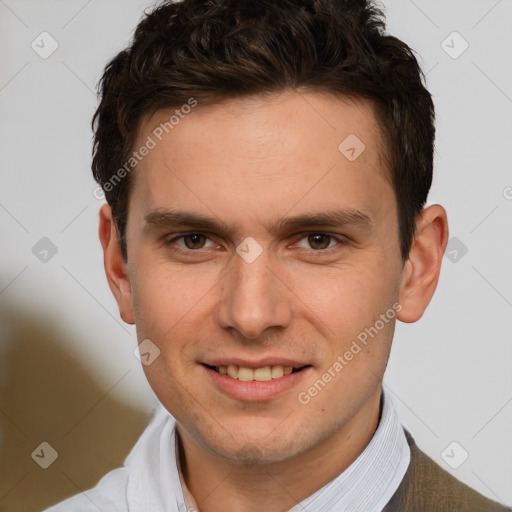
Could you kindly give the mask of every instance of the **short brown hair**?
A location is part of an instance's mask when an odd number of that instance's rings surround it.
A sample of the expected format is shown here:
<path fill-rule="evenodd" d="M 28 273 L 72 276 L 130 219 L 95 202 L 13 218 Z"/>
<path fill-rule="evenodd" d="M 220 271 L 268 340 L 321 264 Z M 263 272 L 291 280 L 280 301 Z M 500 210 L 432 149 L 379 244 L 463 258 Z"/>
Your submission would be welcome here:
<path fill-rule="evenodd" d="M 105 192 L 107 202 L 111 205 L 124 258 L 128 256 L 125 236 L 130 190 L 131 174 L 124 172 L 123 179 L 113 183 L 112 179 L 130 158 L 141 118 L 160 109 L 185 105 L 192 98 L 202 104 L 234 98 L 301 88 L 369 100 L 374 107 L 384 141 L 384 155 L 397 200 L 401 256 L 407 258 L 414 235 L 416 218 L 423 208 L 431 185 L 435 129 L 434 124 L 434 108 L 431 96 L 423 84 L 424 78 L 414 54 L 404 42 L 386 33 L 383 13 L 367 0 L 184 0 L 176 3 L 164 2 L 144 17 L 137 27 L 131 45 L 110 61 L 99 84 L 100 102 L 93 119 L 94 143 L 92 171 L 96 180 Z"/>

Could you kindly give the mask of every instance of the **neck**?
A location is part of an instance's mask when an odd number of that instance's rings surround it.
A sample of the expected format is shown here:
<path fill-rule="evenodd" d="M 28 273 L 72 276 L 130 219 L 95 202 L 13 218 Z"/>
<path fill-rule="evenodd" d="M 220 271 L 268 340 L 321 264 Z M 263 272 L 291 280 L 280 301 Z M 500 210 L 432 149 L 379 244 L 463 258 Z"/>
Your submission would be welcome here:
<path fill-rule="evenodd" d="M 254 512 L 264 510 L 270 512 L 280 512 L 288 510 L 330 482 L 350 466 L 366 447 L 373 436 L 378 425 L 380 410 L 380 391 L 345 425 L 320 443 L 306 451 L 290 459 L 273 463 L 247 465 L 225 459 L 203 449 L 178 425 L 177 434 L 179 438 L 181 469 L 186 484 L 201 512 Z"/>

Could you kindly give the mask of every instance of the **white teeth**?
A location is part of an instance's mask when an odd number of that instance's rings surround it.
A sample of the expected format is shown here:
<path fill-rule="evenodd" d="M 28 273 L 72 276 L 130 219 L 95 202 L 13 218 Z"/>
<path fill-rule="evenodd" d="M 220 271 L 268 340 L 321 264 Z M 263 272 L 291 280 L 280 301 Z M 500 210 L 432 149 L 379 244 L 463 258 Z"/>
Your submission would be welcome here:
<path fill-rule="evenodd" d="M 228 367 L 227 365 L 227 370 L 226 372 L 229 377 L 236 379 L 238 378 L 238 367 L 233 365 L 229 365 Z"/>
<path fill-rule="evenodd" d="M 230 365 L 226 366 L 217 366 L 216 369 L 221 375 L 227 375 L 234 379 L 242 381 L 257 381 L 264 382 L 279 378 L 292 373 L 294 367 L 284 367 L 280 365 L 272 366 L 266 366 L 254 369 L 246 367 L 239 367 L 235 365 Z"/>
<path fill-rule="evenodd" d="M 271 370 L 271 374 L 272 378 L 279 378 L 283 376 L 284 374 L 284 368 L 281 366 L 273 366 Z"/>
<path fill-rule="evenodd" d="M 253 373 L 254 379 L 254 380 L 259 381 L 268 381 L 272 379 L 271 368 L 270 366 L 266 366 L 264 367 L 255 369 Z"/>
<path fill-rule="evenodd" d="M 250 381 L 254 380 L 254 371 L 250 368 L 244 367 L 240 367 L 238 371 L 238 380 L 243 381 Z"/>

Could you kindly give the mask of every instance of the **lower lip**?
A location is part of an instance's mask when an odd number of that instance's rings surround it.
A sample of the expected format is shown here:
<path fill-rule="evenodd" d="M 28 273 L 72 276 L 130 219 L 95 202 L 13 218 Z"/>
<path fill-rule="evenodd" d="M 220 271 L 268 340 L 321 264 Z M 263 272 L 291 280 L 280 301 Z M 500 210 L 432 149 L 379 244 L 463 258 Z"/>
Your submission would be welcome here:
<path fill-rule="evenodd" d="M 235 399 L 248 402 L 259 402 L 272 400 L 299 383 L 312 369 L 312 367 L 307 367 L 298 372 L 292 373 L 279 378 L 268 381 L 240 381 L 219 373 L 203 365 L 202 365 L 208 376 L 216 387 L 225 394 Z"/>

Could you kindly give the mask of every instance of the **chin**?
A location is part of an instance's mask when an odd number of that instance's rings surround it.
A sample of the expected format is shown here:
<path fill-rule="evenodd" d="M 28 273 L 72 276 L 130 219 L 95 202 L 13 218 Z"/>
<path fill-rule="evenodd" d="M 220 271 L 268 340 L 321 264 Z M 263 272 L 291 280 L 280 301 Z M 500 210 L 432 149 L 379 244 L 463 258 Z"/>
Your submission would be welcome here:
<path fill-rule="evenodd" d="M 208 446 L 208 451 L 217 456 L 242 465 L 267 464 L 281 462 L 298 455 L 302 452 L 302 447 L 307 443 L 292 432 L 284 432 L 278 433 L 274 431 L 269 434 L 268 431 L 249 432 L 245 430 L 240 429 L 231 436 L 226 436 L 216 442 L 211 439 L 204 439 L 202 442 Z M 236 437 L 236 434 L 243 432 L 243 438 Z"/>
<path fill-rule="evenodd" d="M 254 443 L 248 442 L 235 449 L 232 447 L 223 447 L 218 450 L 216 454 L 232 462 L 238 463 L 242 465 L 261 465 L 281 462 L 290 458 L 296 455 L 289 447 L 275 446 L 262 446 Z"/>

